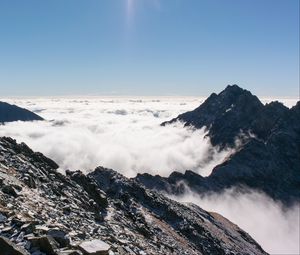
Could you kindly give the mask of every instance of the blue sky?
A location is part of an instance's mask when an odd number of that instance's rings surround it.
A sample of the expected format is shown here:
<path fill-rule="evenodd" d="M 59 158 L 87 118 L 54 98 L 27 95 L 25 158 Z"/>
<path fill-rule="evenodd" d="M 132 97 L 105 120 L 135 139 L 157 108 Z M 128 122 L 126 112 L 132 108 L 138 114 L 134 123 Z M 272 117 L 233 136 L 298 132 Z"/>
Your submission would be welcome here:
<path fill-rule="evenodd" d="M 236 83 L 261 96 L 297 96 L 299 80 L 299 0 L 293 0 L 70 0 L 0 0 L 0 87 L 2 96 L 59 95 L 101 95 L 105 94 L 128 95 L 207 95 L 214 91 L 218 92 L 228 84 Z"/>

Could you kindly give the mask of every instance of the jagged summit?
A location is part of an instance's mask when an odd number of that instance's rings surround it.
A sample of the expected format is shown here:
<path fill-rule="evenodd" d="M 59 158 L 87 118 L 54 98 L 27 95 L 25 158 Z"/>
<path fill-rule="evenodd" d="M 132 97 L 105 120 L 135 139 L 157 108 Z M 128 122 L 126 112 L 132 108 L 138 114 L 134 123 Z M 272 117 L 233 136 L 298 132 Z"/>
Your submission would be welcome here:
<path fill-rule="evenodd" d="M 234 147 L 236 138 L 240 137 L 244 134 L 252 133 L 261 139 L 265 139 L 269 134 L 271 129 L 279 118 L 281 118 L 288 110 L 288 108 L 279 103 L 271 103 L 265 106 L 255 95 L 252 95 L 250 91 L 243 89 L 236 85 L 228 85 L 223 91 L 218 94 L 212 93 L 199 107 L 192 111 L 184 113 L 173 119 L 167 122 L 161 124 L 164 125 L 179 121 L 184 122 L 186 126 L 192 126 L 196 128 L 201 128 L 205 127 L 208 131 L 208 135 L 210 138 L 213 145 L 219 145 L 221 148 L 227 146 Z"/>
<path fill-rule="evenodd" d="M 181 194 L 185 192 L 185 184 L 191 190 L 200 194 L 211 192 L 217 192 L 236 187 L 240 190 L 253 189 L 264 192 L 274 199 L 279 201 L 288 206 L 300 201 L 300 102 L 290 109 L 279 102 L 274 102 L 264 105 L 248 91 L 240 88 L 236 85 L 231 85 L 219 94 L 213 94 L 201 105 L 193 111 L 182 114 L 168 123 L 179 120 L 185 122 L 185 125 L 191 125 L 195 128 L 206 127 L 213 145 L 217 145 L 221 147 L 232 146 L 239 133 L 252 133 L 241 144 L 236 152 L 219 165 L 214 168 L 207 178 L 187 170 L 184 174 L 175 172 L 168 177 L 152 176 L 148 174 L 140 174 L 135 178 L 147 187 L 153 189 L 171 194 Z"/>
<path fill-rule="evenodd" d="M 225 98 L 232 97 L 237 97 L 243 95 L 253 96 L 251 92 L 238 86 L 237 84 L 232 84 L 234 85 L 227 85 L 225 89 L 219 93 L 219 95 Z"/>
<path fill-rule="evenodd" d="M 0 100 L 0 123 L 10 122 L 17 121 L 28 121 L 39 120 L 43 120 L 43 118 L 36 114 L 26 109 L 19 107 L 18 106 L 9 104 L 5 102 L 1 102 Z"/>

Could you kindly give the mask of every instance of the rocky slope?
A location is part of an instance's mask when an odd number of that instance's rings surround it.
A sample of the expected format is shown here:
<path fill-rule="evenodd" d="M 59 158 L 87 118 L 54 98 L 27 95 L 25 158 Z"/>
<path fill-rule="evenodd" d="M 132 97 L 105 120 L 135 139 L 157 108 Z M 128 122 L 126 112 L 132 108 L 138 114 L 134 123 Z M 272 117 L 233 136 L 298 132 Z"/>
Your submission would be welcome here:
<path fill-rule="evenodd" d="M 1 102 L 0 100 L 0 123 L 10 122 L 15 121 L 28 121 L 39 120 L 43 120 L 43 118 L 32 112 L 23 108 L 17 107 L 19 106 L 9 104 L 5 102 Z"/>
<path fill-rule="evenodd" d="M 193 111 L 180 115 L 175 119 L 162 125 L 179 120 L 185 122 L 185 125 L 191 125 L 196 128 L 206 128 L 212 143 L 221 149 L 226 146 L 234 146 L 236 140 L 239 136 L 240 144 L 237 151 L 224 162 L 214 168 L 210 176 L 204 177 L 187 170 L 184 174 L 175 172 L 166 178 L 145 174 L 139 175 L 135 178 L 149 188 L 173 194 L 180 194 L 185 192 L 185 185 L 195 192 L 202 194 L 209 192 L 220 192 L 227 188 L 238 188 L 241 192 L 250 189 L 255 189 L 266 193 L 273 198 L 289 205 L 300 200 L 300 102 L 290 109 L 277 102 L 264 105 L 254 96 L 249 92 L 234 85 L 228 87 L 218 95 L 212 94 L 203 104 Z"/>
<path fill-rule="evenodd" d="M 112 170 L 99 167 L 93 172 L 86 176 L 79 171 L 73 172 L 67 171 L 66 175 L 59 174 L 57 164 L 39 153 L 34 152 L 24 144 L 17 144 L 13 139 L 2 137 L 0 143 L 0 254 L 32 254 L 36 255 L 49 254 L 141 254 L 266 254 L 256 242 L 246 233 L 235 225 L 216 213 L 209 213 L 192 204 L 183 205 L 145 188 L 136 181 L 128 179 Z"/>

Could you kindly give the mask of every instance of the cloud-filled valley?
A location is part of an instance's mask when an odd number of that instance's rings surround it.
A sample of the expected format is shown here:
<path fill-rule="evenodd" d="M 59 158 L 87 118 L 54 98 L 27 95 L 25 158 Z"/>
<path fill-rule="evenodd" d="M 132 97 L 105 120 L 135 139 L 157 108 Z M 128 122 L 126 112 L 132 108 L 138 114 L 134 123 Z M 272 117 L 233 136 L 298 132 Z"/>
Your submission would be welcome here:
<path fill-rule="evenodd" d="M 66 99 L 19 101 L 14 103 L 30 109 L 44 117 L 48 121 L 42 122 L 13 122 L 0 127 L 0 134 L 16 138 L 18 142 L 25 142 L 35 150 L 39 151 L 52 158 L 64 169 L 89 171 L 100 165 L 118 170 L 126 176 L 133 177 L 139 172 L 145 172 L 167 176 L 173 171 L 183 171 L 190 169 L 207 176 L 213 164 L 221 162 L 231 151 L 224 151 L 220 153 L 210 145 L 209 139 L 204 138 L 205 134 L 204 130 L 194 130 L 185 128 L 180 123 L 166 127 L 161 127 L 160 123 L 180 113 L 195 108 L 203 100 L 194 98 L 178 98 L 174 100 L 169 98 L 155 99 L 148 98 L 144 99 L 116 98 L 101 99 L 95 98 L 90 100 L 80 99 Z"/>
<path fill-rule="evenodd" d="M 192 170 L 204 176 L 209 175 L 213 167 L 222 162 L 234 149 L 227 149 L 220 151 L 212 146 L 204 130 L 194 130 L 190 128 L 185 128 L 181 122 L 161 128 L 160 123 L 175 117 L 179 114 L 196 108 L 206 98 L 184 97 L 146 97 L 142 98 L 132 97 L 91 97 L 85 98 L 75 97 L 73 98 L 19 98 L 2 100 L 28 109 L 42 116 L 47 121 L 29 122 L 14 122 L 0 125 L 0 136 L 11 136 L 19 142 L 26 142 L 34 151 L 40 151 L 57 162 L 62 171 L 68 169 L 89 172 L 99 165 L 116 170 L 129 177 L 133 177 L 138 173 L 158 174 L 162 176 L 167 176 L 174 171 Z M 183 197 L 175 197 L 176 200 L 193 202 L 205 209 L 218 212 L 244 229 L 270 253 L 294 252 L 298 250 L 299 230 L 299 211 L 297 207 L 284 211 L 280 204 L 274 202 L 263 194 L 252 192 L 248 194 L 240 195 L 235 195 L 233 189 L 222 194 L 201 198 L 191 192 Z M 289 107 L 295 104 L 296 99 L 287 99 L 283 101 Z M 266 98 L 262 102 L 268 102 L 272 99 Z"/>

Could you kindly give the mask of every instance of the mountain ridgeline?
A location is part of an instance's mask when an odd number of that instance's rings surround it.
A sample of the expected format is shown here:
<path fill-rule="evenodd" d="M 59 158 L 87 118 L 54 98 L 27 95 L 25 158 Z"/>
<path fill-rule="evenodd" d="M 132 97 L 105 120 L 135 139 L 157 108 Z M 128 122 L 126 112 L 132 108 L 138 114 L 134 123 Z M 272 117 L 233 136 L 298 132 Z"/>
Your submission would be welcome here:
<path fill-rule="evenodd" d="M 209 192 L 221 192 L 228 188 L 235 188 L 242 191 L 253 189 L 264 192 L 274 199 L 282 202 L 287 205 L 300 201 L 300 102 L 290 109 L 278 102 L 272 102 L 265 105 L 261 103 L 259 99 L 248 91 L 241 88 L 236 85 L 229 86 L 218 95 L 214 93 L 202 104 L 194 110 L 180 115 L 176 118 L 170 121 L 162 123 L 163 126 L 178 121 L 183 122 L 185 126 L 190 126 L 194 128 L 205 128 L 212 144 L 221 150 L 227 147 L 235 147 L 237 139 L 240 144 L 235 152 L 221 164 L 216 166 L 208 177 L 203 177 L 191 171 L 187 171 L 184 173 L 174 172 L 168 177 L 153 176 L 148 174 L 140 174 L 135 178 L 149 188 L 172 194 L 184 194 L 186 186 L 193 191 L 199 194 L 205 194 Z"/>
<path fill-rule="evenodd" d="M 187 126 L 192 126 L 196 128 L 206 128 L 208 131 L 208 135 L 213 145 L 217 145 L 221 147 L 230 146 L 234 147 L 236 139 L 250 132 L 260 139 L 266 140 L 270 134 L 272 129 L 278 121 L 288 114 L 289 109 L 279 102 L 274 102 L 265 105 L 255 96 L 248 91 L 243 89 L 236 85 L 228 85 L 225 90 L 218 94 L 218 95 L 214 93 L 209 96 L 206 101 L 193 111 L 184 113 L 169 121 L 162 123 L 163 126 L 177 121 L 181 121 Z"/>
<path fill-rule="evenodd" d="M 66 171 L 66 175 L 60 174 L 57 170 L 58 166 L 55 162 L 41 154 L 34 152 L 24 143 L 18 144 L 11 138 L 1 137 L 0 143 L 0 254 L 7 255 L 25 255 L 29 254 L 40 255 L 98 255 L 121 255 L 134 254 L 138 255 L 177 254 L 196 255 L 267 254 L 246 232 L 217 213 L 210 213 L 193 204 L 181 204 L 146 188 L 135 180 L 131 180 L 112 170 L 99 167 L 86 176 L 80 171 Z"/>
<path fill-rule="evenodd" d="M 10 122 L 17 121 L 26 121 L 43 120 L 43 118 L 36 114 L 26 109 L 19 107 L 18 106 L 9 104 L 5 102 L 1 102 L 0 100 L 0 123 Z"/>

